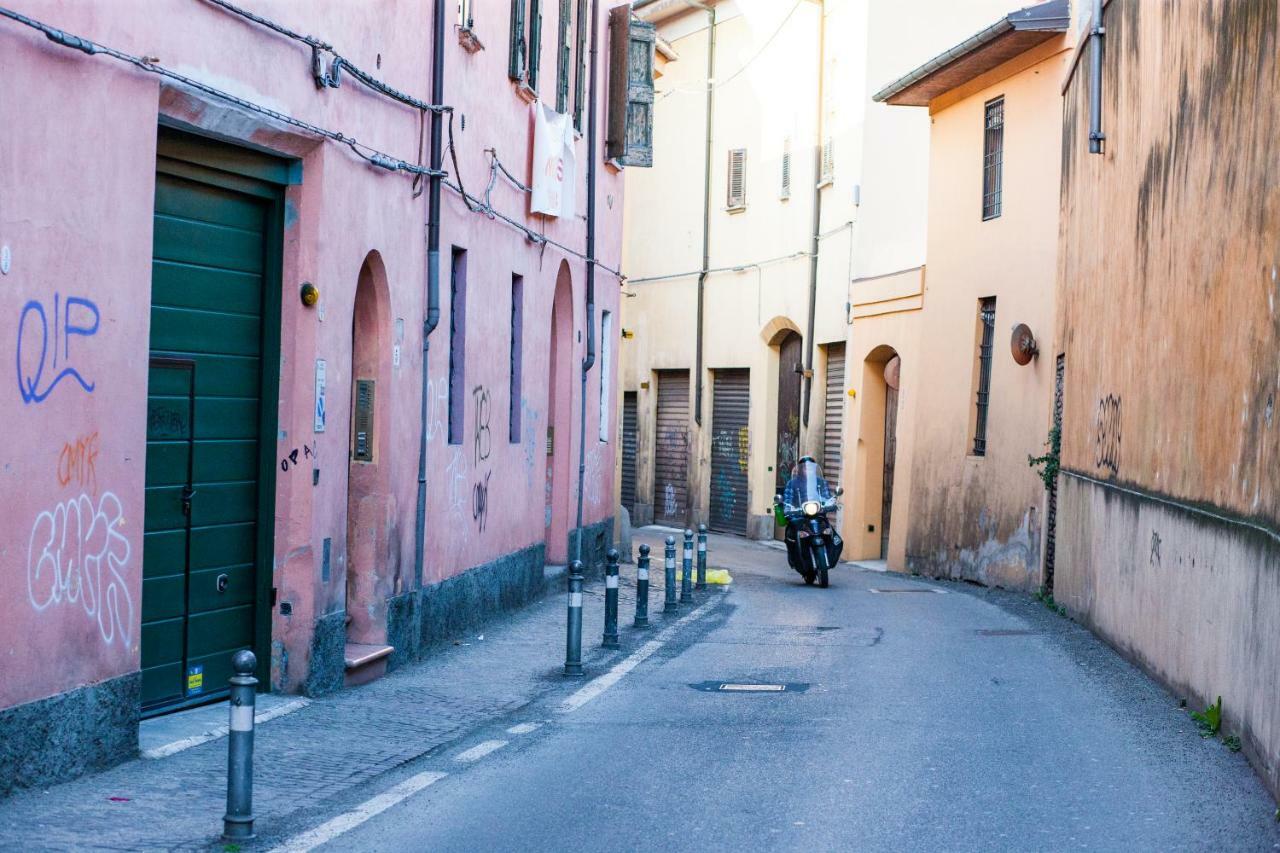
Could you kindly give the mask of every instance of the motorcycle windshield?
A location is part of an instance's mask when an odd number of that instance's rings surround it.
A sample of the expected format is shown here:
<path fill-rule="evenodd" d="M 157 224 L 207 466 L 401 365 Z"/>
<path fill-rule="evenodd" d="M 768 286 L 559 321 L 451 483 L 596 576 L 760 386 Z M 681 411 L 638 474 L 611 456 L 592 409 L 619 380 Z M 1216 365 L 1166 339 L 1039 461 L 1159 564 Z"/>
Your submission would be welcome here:
<path fill-rule="evenodd" d="M 814 500 L 823 501 L 829 497 L 830 493 L 822 474 L 820 465 L 812 459 L 801 460 L 797 467 L 795 481 L 797 502 L 802 502 Z"/>

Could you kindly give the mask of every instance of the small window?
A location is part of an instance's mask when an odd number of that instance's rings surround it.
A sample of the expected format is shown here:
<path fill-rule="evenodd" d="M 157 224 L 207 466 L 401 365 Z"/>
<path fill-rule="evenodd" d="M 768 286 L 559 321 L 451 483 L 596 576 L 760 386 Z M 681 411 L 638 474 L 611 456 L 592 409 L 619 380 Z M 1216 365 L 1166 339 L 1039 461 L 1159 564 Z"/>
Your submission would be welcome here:
<path fill-rule="evenodd" d="M 982 215 L 983 220 L 999 217 L 1002 211 L 1002 170 L 1003 148 L 1003 97 L 988 102 L 985 106 L 983 158 L 983 182 Z"/>
<path fill-rule="evenodd" d="M 996 297 L 987 297 L 979 301 L 979 341 L 977 357 L 977 387 L 975 399 L 975 410 L 973 456 L 985 456 L 990 395 Z"/>
<path fill-rule="evenodd" d="M 599 421 L 599 441 L 609 442 L 609 423 L 611 384 L 613 374 L 612 363 L 613 339 L 613 317 L 610 311 L 602 311 L 601 332 L 599 352 L 600 396 Z"/>
<path fill-rule="evenodd" d="M 781 200 L 788 200 L 791 196 L 791 165 L 792 161 L 791 146 L 791 139 L 788 137 L 784 139 L 781 166 L 781 183 L 779 196 Z"/>
<path fill-rule="evenodd" d="M 745 171 L 746 149 L 732 149 L 728 153 L 727 201 L 726 206 L 731 211 L 745 209 Z"/>
<path fill-rule="evenodd" d="M 448 444 L 463 444 L 465 406 L 465 363 L 466 309 L 466 250 L 454 246 L 452 253 L 450 292 L 450 320 L 448 398 Z"/>
<path fill-rule="evenodd" d="M 522 410 L 522 360 L 523 338 L 523 276 L 514 273 L 512 277 L 511 300 L 509 373 L 509 443 L 517 444 L 521 442 Z"/>
<path fill-rule="evenodd" d="M 821 151 L 821 163 L 819 184 L 823 185 L 831 183 L 834 178 L 834 168 L 833 139 L 827 136 L 823 143 Z"/>

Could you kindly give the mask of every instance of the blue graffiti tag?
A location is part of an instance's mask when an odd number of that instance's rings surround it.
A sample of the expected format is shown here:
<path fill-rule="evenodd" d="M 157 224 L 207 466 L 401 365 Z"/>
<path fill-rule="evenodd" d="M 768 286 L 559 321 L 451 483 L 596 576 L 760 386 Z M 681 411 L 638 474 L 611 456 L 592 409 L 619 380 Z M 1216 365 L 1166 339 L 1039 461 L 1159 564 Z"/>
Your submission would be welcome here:
<path fill-rule="evenodd" d="M 38 300 L 30 300 L 25 305 L 20 316 L 17 335 L 16 356 L 17 377 L 20 394 L 26 404 L 43 402 L 64 378 L 71 377 L 87 392 L 92 393 L 96 383 L 87 381 L 77 369 L 67 365 L 54 375 L 47 385 L 41 385 L 50 353 L 49 325 L 44 306 Z M 62 362 L 70 361 L 70 340 L 73 335 L 88 337 L 96 334 L 100 324 L 100 314 L 96 304 L 86 298 L 68 296 L 62 305 L 59 294 L 54 294 L 54 333 L 51 368 L 56 371 L 59 363 L 59 331 L 62 339 Z M 36 315 L 41 326 L 40 330 L 41 350 L 32 374 L 24 369 L 24 337 L 27 332 L 28 315 Z M 72 307 L 80 308 L 92 313 L 91 325 L 86 314 L 73 321 Z M 28 341 L 30 352 L 34 354 L 34 341 Z"/>

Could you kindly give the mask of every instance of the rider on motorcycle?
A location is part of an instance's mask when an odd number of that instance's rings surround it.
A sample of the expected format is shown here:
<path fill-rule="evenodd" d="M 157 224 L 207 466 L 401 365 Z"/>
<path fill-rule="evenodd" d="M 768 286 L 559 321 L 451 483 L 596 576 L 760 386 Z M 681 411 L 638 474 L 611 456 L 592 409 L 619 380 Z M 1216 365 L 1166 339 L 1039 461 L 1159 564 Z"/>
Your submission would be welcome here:
<path fill-rule="evenodd" d="M 825 501 L 833 496 L 827 481 L 822 476 L 818 462 L 812 456 L 802 456 L 792 468 L 792 475 L 783 492 L 783 506 L 797 507 L 814 498 Z M 787 521 L 784 537 L 789 563 L 793 569 L 800 570 L 801 562 L 798 545 L 796 524 Z"/>

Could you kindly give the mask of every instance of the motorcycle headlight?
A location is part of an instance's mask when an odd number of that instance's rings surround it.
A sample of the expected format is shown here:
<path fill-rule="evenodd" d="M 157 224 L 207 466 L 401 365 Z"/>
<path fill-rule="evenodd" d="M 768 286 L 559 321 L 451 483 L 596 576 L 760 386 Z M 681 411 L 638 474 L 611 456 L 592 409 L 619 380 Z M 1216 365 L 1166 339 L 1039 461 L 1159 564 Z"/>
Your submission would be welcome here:
<path fill-rule="evenodd" d="M 814 516 L 818 514 L 821 508 L 819 502 L 815 501 L 806 501 L 803 505 L 803 512 L 809 516 Z"/>

